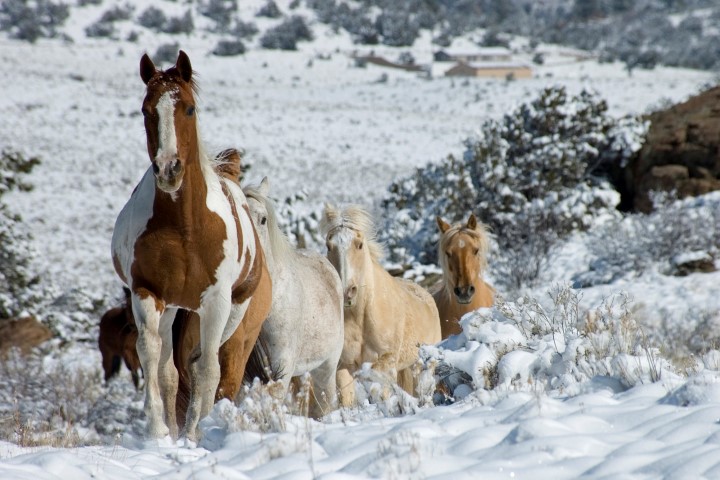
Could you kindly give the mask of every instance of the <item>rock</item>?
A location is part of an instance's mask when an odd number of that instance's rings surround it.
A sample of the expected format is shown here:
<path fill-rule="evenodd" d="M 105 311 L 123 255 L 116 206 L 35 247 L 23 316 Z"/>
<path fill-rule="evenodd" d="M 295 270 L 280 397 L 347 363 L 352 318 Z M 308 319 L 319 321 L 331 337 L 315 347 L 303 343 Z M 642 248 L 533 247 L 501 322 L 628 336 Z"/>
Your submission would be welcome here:
<path fill-rule="evenodd" d="M 29 316 L 17 319 L 7 319 L 0 321 L 0 355 L 6 353 L 13 347 L 19 348 L 23 354 L 27 354 L 35 347 L 50 339 L 52 335 L 49 329 L 38 321 L 33 317 Z"/>
<path fill-rule="evenodd" d="M 650 197 L 650 191 L 676 192 L 679 198 L 699 195 L 720 189 L 720 85 L 704 92 L 683 103 L 673 106 L 669 109 L 651 114 L 649 118 L 651 123 L 645 143 L 638 157 L 630 165 L 625 177 L 627 191 L 633 197 L 632 210 L 649 213 L 653 207 Z"/>

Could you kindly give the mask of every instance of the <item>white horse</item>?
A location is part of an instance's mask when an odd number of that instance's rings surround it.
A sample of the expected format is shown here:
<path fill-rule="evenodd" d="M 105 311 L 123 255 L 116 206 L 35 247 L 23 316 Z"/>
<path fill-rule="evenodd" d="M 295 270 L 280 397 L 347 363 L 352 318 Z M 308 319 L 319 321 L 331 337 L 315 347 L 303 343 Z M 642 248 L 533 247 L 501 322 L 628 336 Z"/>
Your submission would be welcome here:
<path fill-rule="evenodd" d="M 343 347 L 344 335 L 344 321 L 342 301 L 342 287 L 337 273 L 328 260 L 318 253 L 295 249 L 278 227 L 276 214 L 272 202 L 268 197 L 269 185 L 265 177 L 258 187 L 245 187 L 244 192 L 248 200 L 249 209 L 265 254 L 273 285 L 271 313 L 263 325 L 261 336 L 267 343 L 272 367 L 282 375 L 281 379 L 286 389 L 291 378 L 310 372 L 313 390 L 309 413 L 317 419 L 337 406 L 336 379 L 336 370 Z"/>
<path fill-rule="evenodd" d="M 366 362 L 372 362 L 374 370 L 386 373 L 409 393 L 414 394 L 414 380 L 411 368 L 418 360 L 419 344 L 433 344 L 441 340 L 441 333 L 438 312 L 432 296 L 416 283 L 392 276 L 378 263 L 383 250 L 376 240 L 373 223 L 368 213 L 360 207 L 352 206 L 340 211 L 327 204 L 320 225 L 326 238 L 328 258 L 340 275 L 344 294 L 345 324 L 345 343 L 338 371 L 338 380 L 342 387 L 342 402 L 345 407 L 354 403 L 351 375 Z"/>

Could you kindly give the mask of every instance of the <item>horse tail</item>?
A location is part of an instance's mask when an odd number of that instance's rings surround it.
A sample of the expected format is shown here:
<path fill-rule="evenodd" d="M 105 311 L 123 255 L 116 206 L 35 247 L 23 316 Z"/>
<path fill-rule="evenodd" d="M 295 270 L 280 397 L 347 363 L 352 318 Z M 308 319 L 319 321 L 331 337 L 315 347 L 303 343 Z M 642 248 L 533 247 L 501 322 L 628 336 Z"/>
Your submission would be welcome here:
<path fill-rule="evenodd" d="M 266 384 L 272 381 L 278 381 L 283 375 L 282 369 L 275 367 L 272 363 L 270 356 L 270 350 L 266 339 L 262 332 L 261 332 L 251 352 L 247 362 L 243 378 L 243 382 L 248 385 L 252 385 L 255 378 L 260 379 L 261 383 Z"/>
<path fill-rule="evenodd" d="M 121 367 L 121 357 L 118 355 L 113 355 L 111 359 L 111 364 L 109 369 L 105 373 L 105 380 L 107 381 L 112 378 L 116 376 L 119 372 Z"/>

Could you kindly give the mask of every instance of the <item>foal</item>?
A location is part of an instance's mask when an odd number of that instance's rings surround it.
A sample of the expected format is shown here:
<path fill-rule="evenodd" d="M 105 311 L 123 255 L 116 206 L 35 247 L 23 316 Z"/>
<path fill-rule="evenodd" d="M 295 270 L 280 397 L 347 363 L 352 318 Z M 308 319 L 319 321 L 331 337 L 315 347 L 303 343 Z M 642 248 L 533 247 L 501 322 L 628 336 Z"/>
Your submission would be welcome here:
<path fill-rule="evenodd" d="M 137 354 L 136 345 L 138 334 L 130 303 L 130 290 L 124 287 L 125 301 L 121 306 L 112 308 L 105 313 L 100 320 L 98 344 L 102 357 L 102 364 L 104 372 L 104 378 L 106 382 L 111 378 L 118 374 L 123 361 L 131 373 L 133 383 L 136 389 L 139 389 L 139 381 L 141 370 L 140 361 Z"/>

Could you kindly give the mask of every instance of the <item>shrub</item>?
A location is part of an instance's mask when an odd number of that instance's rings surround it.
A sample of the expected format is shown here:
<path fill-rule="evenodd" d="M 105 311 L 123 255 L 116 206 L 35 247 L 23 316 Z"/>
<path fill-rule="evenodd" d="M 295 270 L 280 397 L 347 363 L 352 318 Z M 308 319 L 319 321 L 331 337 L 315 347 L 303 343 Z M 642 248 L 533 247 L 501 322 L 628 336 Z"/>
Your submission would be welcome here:
<path fill-rule="evenodd" d="M 251 38 L 256 35 L 259 31 L 257 27 L 254 23 L 237 20 L 232 28 L 229 33 L 239 39 L 244 39 Z"/>
<path fill-rule="evenodd" d="M 221 56 L 234 56 L 244 54 L 246 50 L 245 46 L 243 42 L 239 40 L 220 40 L 215 47 L 212 52 L 214 55 Z"/>
<path fill-rule="evenodd" d="M 480 137 L 466 140 L 463 158 L 452 156 L 418 170 L 411 176 L 394 182 L 382 204 L 388 223 L 384 240 L 388 243 L 391 261 L 399 263 L 436 263 L 435 245 L 437 238 L 435 220 L 437 215 L 457 221 L 473 212 L 489 226 L 496 237 L 501 255 L 490 266 L 501 271 L 506 287 L 517 288 L 533 278 L 522 278 L 528 270 L 534 278 L 541 268 L 517 269 L 519 265 L 541 263 L 556 241 L 577 230 L 585 230 L 594 224 L 598 215 L 614 215 L 619 196 L 603 177 L 608 166 L 621 163 L 642 146 L 638 136 L 645 132 L 639 121 L 631 118 L 619 121 L 607 116 L 607 103 L 586 91 L 571 98 L 562 86 L 544 89 L 534 101 L 522 105 L 498 121 L 492 120 L 484 123 Z"/>
<path fill-rule="evenodd" d="M 9 210 L 5 204 L 0 202 L 0 319 L 5 319 L 17 316 L 26 309 L 36 302 L 36 294 L 32 291 L 39 279 L 30 273 L 29 264 L 33 252 L 30 247 L 30 235 L 20 231 L 18 227 L 21 221 L 21 217 Z M 4 194 L 12 190 L 27 191 L 31 189 L 31 185 L 24 182 L 23 176 L 30 173 L 34 167 L 40 163 L 39 159 L 35 157 L 27 158 L 17 152 L 4 149 L 0 155 L 0 200 Z"/>
<path fill-rule="evenodd" d="M 294 15 L 276 27 L 267 30 L 260 40 L 261 46 L 268 49 L 297 50 L 297 41 L 306 40 L 312 40 L 313 36 L 312 32 L 307 25 L 303 17 Z"/>
<path fill-rule="evenodd" d="M 654 198 L 655 210 L 649 214 L 629 214 L 593 229 L 590 233 L 586 242 L 591 259 L 588 271 L 576 275 L 574 279 L 577 286 L 589 286 L 611 282 L 630 273 L 638 275 L 654 267 L 665 273 L 672 273 L 672 263 L 679 255 L 697 253 L 701 252 L 711 257 L 720 258 L 720 195 L 713 193 L 701 197 L 672 202 L 667 201 L 667 196 L 656 194 Z"/>
<path fill-rule="evenodd" d="M 170 44 L 166 44 L 160 45 L 153 56 L 153 61 L 157 64 L 164 63 L 168 64 L 172 64 L 176 61 L 179 51 L 180 47 L 178 43 L 172 43 Z"/>
<path fill-rule="evenodd" d="M 69 15 L 69 7 L 65 4 L 60 2 L 56 3 L 48 0 L 36 0 L 32 2 L 25 0 L 4 0 L 0 5 L 0 31 L 8 32 L 11 38 L 23 40 L 33 43 L 39 38 L 53 38 L 58 36 L 58 27 L 62 26 Z"/>
<path fill-rule="evenodd" d="M 383 44 L 391 46 L 412 46 L 415 40 L 419 35 L 419 27 L 408 12 L 385 12 L 379 15 L 376 20 L 376 27 L 381 36 Z"/>
<path fill-rule="evenodd" d="M 175 34 L 189 34 L 193 32 L 194 28 L 194 24 L 192 14 L 189 9 L 182 17 L 169 17 L 163 29 L 164 33 Z"/>
<path fill-rule="evenodd" d="M 268 0 L 266 4 L 257 12 L 256 16 L 260 17 L 275 18 L 280 18 L 282 15 L 282 13 L 277 5 L 274 0 Z"/>
<path fill-rule="evenodd" d="M 200 1 L 198 5 L 198 11 L 203 15 L 215 21 L 217 26 L 217 31 L 224 32 L 229 26 L 237 9 L 237 0 L 207 0 L 205 1 Z"/>
<path fill-rule="evenodd" d="M 87 37 L 94 38 L 107 38 L 112 37 L 115 33 L 115 27 L 113 23 L 99 21 L 92 24 L 85 28 L 85 33 Z"/>
<path fill-rule="evenodd" d="M 163 11 L 157 8 L 151 6 L 144 10 L 138 18 L 138 22 L 141 26 L 157 31 L 161 31 L 167 22 L 167 18 Z"/>

